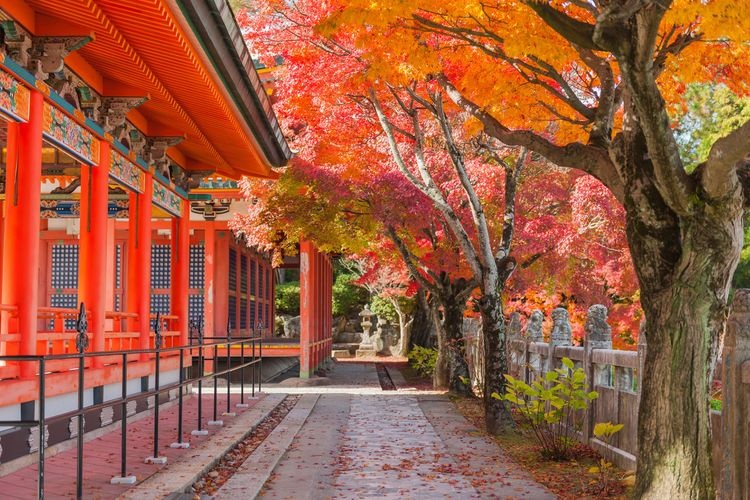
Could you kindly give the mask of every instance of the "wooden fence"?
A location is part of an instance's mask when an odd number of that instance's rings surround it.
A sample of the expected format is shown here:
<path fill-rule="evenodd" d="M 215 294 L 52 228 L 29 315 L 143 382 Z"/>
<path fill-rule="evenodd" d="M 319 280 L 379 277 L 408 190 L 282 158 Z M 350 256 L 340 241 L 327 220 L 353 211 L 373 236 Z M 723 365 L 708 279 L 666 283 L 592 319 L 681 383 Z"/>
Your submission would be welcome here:
<path fill-rule="evenodd" d="M 510 374 L 529 383 L 551 370 L 560 367 L 562 358 L 567 357 L 586 372 L 589 389 L 600 394 L 593 402 L 587 415 L 583 416 L 576 434 L 580 441 L 589 445 L 621 468 L 635 470 L 637 463 L 637 438 L 640 377 L 647 347 L 642 338 L 636 351 L 612 350 L 611 331 L 606 322 L 606 307 L 597 305 L 590 308 L 585 327 L 584 345 L 573 347 L 567 313 L 563 308 L 553 311 L 553 326 L 547 342 L 543 341 L 541 312 L 535 310 L 522 329 L 519 313 L 512 314 L 508 324 L 507 350 Z M 732 312 L 728 321 L 721 361 L 715 371 L 717 379 L 722 381 L 722 412 L 711 411 L 711 416 L 714 469 L 721 498 L 746 498 L 736 492 L 750 492 L 750 290 L 735 291 Z M 473 376 L 481 379 L 482 353 L 481 335 L 470 322 L 465 324 L 466 353 Z M 593 425 L 599 422 L 621 423 L 625 427 L 612 438 L 609 444 L 600 441 L 593 434 Z"/>

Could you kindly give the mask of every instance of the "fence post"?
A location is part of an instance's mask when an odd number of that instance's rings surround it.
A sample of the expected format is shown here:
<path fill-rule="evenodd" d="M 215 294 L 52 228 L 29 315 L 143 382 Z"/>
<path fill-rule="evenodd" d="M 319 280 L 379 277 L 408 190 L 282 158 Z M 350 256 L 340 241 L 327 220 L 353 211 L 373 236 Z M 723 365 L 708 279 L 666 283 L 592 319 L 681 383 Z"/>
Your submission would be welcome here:
<path fill-rule="evenodd" d="M 232 417 L 236 416 L 236 413 L 231 411 L 231 370 L 230 372 L 231 366 L 231 324 L 230 322 L 227 323 L 226 340 L 226 349 L 227 347 L 226 362 L 227 366 L 226 367 L 227 373 L 226 377 L 227 385 L 226 397 L 227 396 L 226 406 L 226 410 L 223 414 L 223 416 Z"/>
<path fill-rule="evenodd" d="M 76 323 L 77 336 L 76 341 L 79 362 L 78 381 L 78 405 L 77 428 L 78 432 L 77 439 L 77 449 L 76 496 L 79 500 L 83 495 L 83 454 L 84 448 L 83 444 L 84 422 L 84 415 L 83 411 L 84 399 L 84 376 L 85 362 L 84 353 L 90 343 L 87 334 L 87 327 L 88 327 L 84 303 L 81 301 L 79 314 Z M 40 436 L 40 447 L 44 447 L 44 432 Z"/>
<path fill-rule="evenodd" d="M 522 340 L 521 339 L 522 332 L 521 331 L 520 312 L 516 311 L 510 314 L 507 330 L 506 354 L 508 373 L 515 377 L 520 377 L 520 366 L 522 353 L 518 353 L 516 349 L 516 341 Z M 472 361 L 472 364 L 475 364 L 475 357 Z"/>
<path fill-rule="evenodd" d="M 601 378 L 602 370 L 593 363 L 593 351 L 596 349 L 612 349 L 612 338 L 611 329 L 607 322 L 607 318 L 608 312 L 605 306 L 596 304 L 590 307 L 587 312 L 587 316 L 585 326 L 583 367 L 587 378 L 587 392 L 594 391 L 598 385 L 602 382 Z M 588 444 L 593 435 L 594 419 L 595 416 L 593 408 L 597 401 L 593 401 L 587 413 L 584 421 L 583 432 L 584 442 Z"/>
<path fill-rule="evenodd" d="M 525 344 L 524 375 L 524 381 L 527 383 L 531 383 L 532 369 L 541 371 L 543 367 L 542 368 L 541 362 L 535 364 L 538 366 L 532 366 L 532 359 L 530 351 L 530 347 L 531 343 L 539 342 L 543 342 L 543 322 L 544 318 L 543 313 L 539 310 L 534 310 L 531 314 L 528 321 L 525 334 L 526 340 Z M 537 360 L 539 360 L 539 355 L 537 354 Z"/>
<path fill-rule="evenodd" d="M 198 347 L 199 345 L 198 368 L 198 399 L 197 403 L 198 407 L 198 413 L 197 417 L 198 423 L 197 429 L 191 431 L 191 435 L 196 436 L 204 436 L 208 434 L 208 430 L 202 429 L 202 388 L 204 372 L 204 356 L 203 345 L 204 341 L 203 318 L 201 317 L 198 321 L 196 328 Z"/>
<path fill-rule="evenodd" d="M 153 456 L 145 457 L 145 463 L 152 464 L 167 464 L 167 456 L 159 456 L 159 450 L 158 446 L 159 436 L 159 411 L 160 367 L 160 352 L 162 345 L 163 339 L 161 331 L 161 319 L 160 312 L 157 312 L 154 330 L 155 369 L 154 380 L 154 418 L 153 441 Z"/>
<path fill-rule="evenodd" d="M 738 289 L 735 293 L 732 305 L 732 312 L 727 323 L 727 329 L 722 357 L 722 445 L 723 452 L 719 482 L 719 498 L 723 500 L 745 499 L 750 491 L 750 421 L 747 417 L 750 413 L 750 289 Z"/>
<path fill-rule="evenodd" d="M 552 311 L 553 327 L 550 337 L 549 348 L 547 363 L 547 372 L 554 370 L 556 366 L 554 355 L 556 346 L 570 346 L 572 342 L 572 331 L 569 319 L 569 315 L 567 309 L 561 308 L 556 308 Z"/>
<path fill-rule="evenodd" d="M 122 366 L 121 395 L 121 438 L 120 442 L 121 448 L 121 454 L 120 475 L 112 477 L 110 481 L 111 484 L 124 484 L 131 485 L 136 483 L 136 476 L 132 475 L 127 475 L 127 404 L 127 354 L 122 354 Z"/>

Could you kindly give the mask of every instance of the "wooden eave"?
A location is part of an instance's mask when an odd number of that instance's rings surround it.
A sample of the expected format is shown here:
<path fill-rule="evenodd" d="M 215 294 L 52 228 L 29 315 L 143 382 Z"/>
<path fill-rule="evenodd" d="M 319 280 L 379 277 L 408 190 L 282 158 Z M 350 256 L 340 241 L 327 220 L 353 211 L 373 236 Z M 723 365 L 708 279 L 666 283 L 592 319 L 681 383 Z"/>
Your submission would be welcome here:
<path fill-rule="evenodd" d="M 242 92 L 233 86 L 243 82 L 222 76 L 208 56 L 220 38 L 202 39 L 200 33 L 188 33 L 183 26 L 185 4 L 221 6 L 225 0 L 194 0 L 179 2 L 175 0 L 0 0 L 0 8 L 12 15 L 36 36 L 53 35 L 79 35 L 82 29 L 94 34 L 94 40 L 66 59 L 67 65 L 103 96 L 151 96 L 147 102 L 132 112 L 144 117 L 142 131 L 149 136 L 185 134 L 186 139 L 176 147 L 176 156 L 183 157 L 186 170 L 202 170 L 207 166 L 228 177 L 237 178 L 242 175 L 273 177 L 271 167 L 283 165 L 290 155 L 275 118 L 265 107 L 266 94 L 256 95 L 256 113 L 244 111 L 232 96 Z M 204 20 L 221 36 L 222 29 L 228 38 L 227 20 Z"/>

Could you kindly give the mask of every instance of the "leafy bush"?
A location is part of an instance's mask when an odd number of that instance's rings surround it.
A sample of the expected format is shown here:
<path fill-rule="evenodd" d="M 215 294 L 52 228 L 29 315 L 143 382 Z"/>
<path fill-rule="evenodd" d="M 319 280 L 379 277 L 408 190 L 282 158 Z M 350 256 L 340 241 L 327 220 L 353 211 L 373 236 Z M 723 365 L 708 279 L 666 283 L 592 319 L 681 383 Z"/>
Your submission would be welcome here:
<path fill-rule="evenodd" d="M 335 282 L 333 286 L 333 317 L 346 316 L 359 312 L 368 301 L 369 295 L 366 290 L 353 284 L 357 277 L 356 275 L 349 273 L 343 273 L 336 276 Z"/>
<path fill-rule="evenodd" d="M 289 314 L 293 316 L 296 316 L 300 314 L 300 282 L 287 282 L 287 283 L 276 285 L 276 309 L 279 314 Z"/>
<path fill-rule="evenodd" d="M 386 319 L 391 325 L 398 324 L 398 317 L 394 306 L 391 301 L 376 295 L 371 299 L 371 310 L 376 314 L 378 318 Z"/>
<path fill-rule="evenodd" d="M 433 374 L 438 353 L 437 349 L 418 346 L 415 345 L 409 352 L 408 356 L 408 360 L 412 368 L 424 377 L 432 377 Z"/>
<path fill-rule="evenodd" d="M 582 368 L 574 369 L 574 364 L 569 358 L 562 358 L 563 367 L 546 373 L 544 377 L 529 385 L 506 374 L 507 387 L 505 395 L 493 394 L 493 398 L 507 401 L 514 405 L 528 423 L 542 448 L 542 454 L 547 458 L 555 460 L 564 460 L 570 458 L 572 448 L 575 441 L 572 437 L 573 428 L 581 427 L 576 421 L 579 412 L 586 412 L 591 401 L 599 397 L 595 391 L 586 393 L 586 377 Z"/>

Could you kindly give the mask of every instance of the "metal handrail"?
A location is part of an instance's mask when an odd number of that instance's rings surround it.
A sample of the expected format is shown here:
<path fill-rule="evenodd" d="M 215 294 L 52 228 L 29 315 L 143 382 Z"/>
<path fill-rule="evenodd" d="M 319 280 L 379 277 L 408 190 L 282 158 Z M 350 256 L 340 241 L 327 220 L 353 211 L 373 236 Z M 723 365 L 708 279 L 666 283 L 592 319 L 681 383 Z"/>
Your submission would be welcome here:
<path fill-rule="evenodd" d="M 0 426 L 15 427 L 39 427 L 38 476 L 37 498 L 44 499 L 45 428 L 48 423 L 74 418 L 78 421 L 76 472 L 77 498 L 83 498 L 83 416 L 89 412 L 121 405 L 121 473 L 124 478 L 127 473 L 127 447 L 125 442 L 127 427 L 127 403 L 154 396 L 154 457 L 158 456 L 158 430 L 159 395 L 179 388 L 178 443 L 183 444 L 183 387 L 198 383 L 198 427 L 200 432 L 202 416 L 202 384 L 204 380 L 213 379 L 216 394 L 216 377 L 227 376 L 227 414 L 230 407 L 231 399 L 229 374 L 237 370 L 241 370 L 240 404 L 244 406 L 244 369 L 252 366 L 252 393 L 254 397 L 256 372 L 262 370 L 262 350 L 256 351 L 256 343 L 261 337 L 246 337 L 232 338 L 229 328 L 226 337 L 212 337 L 208 343 L 202 335 L 202 320 L 197 344 L 193 343 L 194 337 L 190 337 L 187 345 L 162 348 L 161 316 L 157 314 L 154 332 L 155 348 L 113 351 L 85 352 L 88 344 L 86 311 L 82 303 L 76 326 L 76 341 L 77 353 L 42 355 L 0 355 L 0 361 L 31 362 L 38 363 L 38 379 L 39 417 L 35 420 L 0 420 Z M 46 363 L 52 361 L 78 359 L 78 409 L 50 417 L 46 417 L 45 407 Z M 102 402 L 84 406 L 85 359 L 101 357 L 121 356 L 122 392 L 121 397 Z M 127 379 L 128 357 L 142 354 L 155 355 L 154 388 L 131 395 L 127 395 Z M 220 345 L 232 346 L 237 344 L 241 345 L 241 363 L 236 366 L 231 366 L 228 348 L 227 369 L 217 371 L 215 363 L 213 373 L 206 375 L 203 371 L 204 359 L 203 353 L 206 348 L 214 349 L 214 362 Z M 180 360 L 179 381 L 163 386 L 159 386 L 160 360 L 165 354 L 179 352 Z M 186 350 L 190 355 L 196 348 L 199 352 L 199 375 L 187 378 L 184 373 L 184 356 Z M 246 362 L 244 349 L 248 343 L 251 348 L 250 361 Z M 214 396 L 214 421 L 217 413 L 217 400 Z"/>

